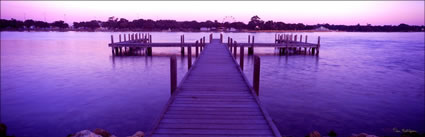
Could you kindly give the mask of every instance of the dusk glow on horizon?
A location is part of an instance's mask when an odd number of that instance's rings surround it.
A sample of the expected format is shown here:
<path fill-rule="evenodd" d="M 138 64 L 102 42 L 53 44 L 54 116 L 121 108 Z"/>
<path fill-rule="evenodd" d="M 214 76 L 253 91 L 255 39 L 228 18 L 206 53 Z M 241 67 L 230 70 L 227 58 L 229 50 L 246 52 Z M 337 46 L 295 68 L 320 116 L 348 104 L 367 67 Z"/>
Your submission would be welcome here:
<path fill-rule="evenodd" d="M 377 25 L 397 25 L 403 23 L 411 25 L 424 25 L 424 1 L 228 1 L 125 1 L 120 2 L 116 1 L 13 1 L 1 1 L 1 19 L 9 19 L 13 18 L 19 20 L 31 19 L 52 22 L 58 20 L 63 20 L 68 23 L 83 21 L 98 20 L 104 21 L 113 16 L 119 18 L 125 18 L 129 20 L 140 19 L 150 19 L 154 20 L 167 19 L 182 21 L 190 21 L 194 20 L 198 21 L 215 20 L 222 22 L 226 16 L 231 16 L 235 18 L 234 21 L 241 21 L 247 23 L 253 15 L 257 15 L 264 21 L 272 20 L 288 23 L 320 24 L 322 23 L 352 25 L 359 24 L 364 25 L 368 24 Z"/>

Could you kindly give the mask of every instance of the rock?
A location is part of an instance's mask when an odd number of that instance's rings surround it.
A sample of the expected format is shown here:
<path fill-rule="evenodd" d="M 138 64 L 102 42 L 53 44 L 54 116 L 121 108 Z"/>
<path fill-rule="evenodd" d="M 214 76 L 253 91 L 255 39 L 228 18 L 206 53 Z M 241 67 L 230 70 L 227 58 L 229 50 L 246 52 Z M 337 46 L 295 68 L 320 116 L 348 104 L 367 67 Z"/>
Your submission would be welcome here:
<path fill-rule="evenodd" d="M 308 137 L 321 137 L 320 133 L 318 131 L 314 131 L 308 135 L 310 136 Z"/>
<path fill-rule="evenodd" d="M 100 128 L 95 128 L 97 129 L 93 130 L 93 134 L 94 133 L 98 135 L 101 135 L 103 137 L 111 137 L 111 134 L 105 130 Z"/>
<path fill-rule="evenodd" d="M 7 126 L 5 124 L 1 123 L 0 124 L 0 137 L 6 136 Z"/>
<path fill-rule="evenodd" d="M 80 131 L 76 133 L 70 135 L 67 137 L 103 137 L 101 136 L 96 134 L 88 130 L 83 130 L 81 131 Z"/>
<path fill-rule="evenodd" d="M 379 137 L 375 135 L 369 135 L 366 133 L 361 133 L 359 134 L 351 134 L 353 135 L 349 137 Z"/>
<path fill-rule="evenodd" d="M 136 133 L 131 136 L 128 137 L 144 137 L 145 135 L 145 133 L 141 131 L 137 131 Z"/>

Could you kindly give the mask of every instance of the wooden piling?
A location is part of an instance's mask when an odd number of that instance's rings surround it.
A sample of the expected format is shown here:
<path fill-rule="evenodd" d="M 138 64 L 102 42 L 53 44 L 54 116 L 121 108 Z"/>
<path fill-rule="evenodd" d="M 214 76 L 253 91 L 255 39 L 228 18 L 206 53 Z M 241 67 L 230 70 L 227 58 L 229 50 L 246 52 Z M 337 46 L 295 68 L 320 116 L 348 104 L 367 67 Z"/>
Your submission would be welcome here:
<path fill-rule="evenodd" d="M 119 42 L 121 42 L 121 34 L 119 34 Z"/>
<path fill-rule="evenodd" d="M 191 46 L 190 45 L 186 48 L 188 48 L 188 69 L 190 69 L 192 64 L 192 59 Z"/>
<path fill-rule="evenodd" d="M 171 56 L 170 61 L 170 81 L 171 93 L 172 95 L 175 90 L 176 90 L 177 86 L 177 67 L 176 56 Z"/>
<path fill-rule="evenodd" d="M 300 42 L 302 42 L 302 35 L 300 35 Z"/>
<path fill-rule="evenodd" d="M 147 47 L 147 53 L 150 57 L 152 54 L 152 47 Z M 152 43 L 152 37 L 150 34 L 149 37 L 148 43 Z"/>
<path fill-rule="evenodd" d="M 223 43 L 223 34 L 220 34 L 220 42 Z"/>
<path fill-rule="evenodd" d="M 308 36 L 306 34 L 305 39 L 305 43 L 307 43 Z"/>
<path fill-rule="evenodd" d="M 227 46 L 230 50 L 230 37 L 228 37 Z"/>
<path fill-rule="evenodd" d="M 209 36 L 209 43 L 211 43 L 213 35 L 212 36 L 212 32 Z"/>
<path fill-rule="evenodd" d="M 260 60 L 259 56 L 254 56 L 254 65 L 253 80 L 253 87 L 258 97 L 259 93 L 259 89 L 260 75 Z"/>
<path fill-rule="evenodd" d="M 114 43 L 113 36 L 112 34 L 111 36 L 111 44 L 113 44 Z M 114 53 L 114 48 L 112 46 L 111 50 L 112 48 L 112 53 L 113 55 L 117 53 L 115 51 Z"/>
<path fill-rule="evenodd" d="M 184 35 L 181 35 L 181 55 L 185 56 L 184 55 L 185 53 L 183 45 L 184 43 Z"/>
<path fill-rule="evenodd" d="M 113 35 L 111 35 L 111 44 L 114 43 Z"/>
<path fill-rule="evenodd" d="M 248 48 L 248 53 L 249 55 L 253 55 L 254 53 L 254 42 L 255 38 L 253 35 L 252 38 L 251 47 Z"/>
<path fill-rule="evenodd" d="M 198 39 L 195 44 L 195 54 L 197 58 L 198 56 Z"/>
<path fill-rule="evenodd" d="M 244 48 L 242 45 L 240 48 L 240 66 L 241 70 L 243 70 L 244 62 Z"/>
<path fill-rule="evenodd" d="M 124 41 L 127 41 L 125 33 L 124 35 L 123 33 Z"/>
<path fill-rule="evenodd" d="M 232 45 L 233 47 L 234 56 L 235 60 L 237 56 L 237 48 L 236 43 L 238 42 L 234 41 Z"/>
<path fill-rule="evenodd" d="M 320 36 L 318 37 L 317 50 L 317 56 L 319 54 L 320 42 Z"/>

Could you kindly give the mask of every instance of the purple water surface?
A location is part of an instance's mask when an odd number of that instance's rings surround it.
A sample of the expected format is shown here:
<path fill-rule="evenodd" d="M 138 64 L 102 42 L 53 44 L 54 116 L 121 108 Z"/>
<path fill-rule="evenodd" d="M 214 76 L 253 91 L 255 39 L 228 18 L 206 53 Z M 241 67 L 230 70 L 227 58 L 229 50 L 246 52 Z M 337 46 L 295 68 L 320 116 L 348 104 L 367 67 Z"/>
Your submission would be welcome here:
<path fill-rule="evenodd" d="M 1 121 L 8 126 L 8 133 L 17 136 L 64 136 L 85 129 L 103 128 L 118 136 L 128 136 L 139 130 L 147 131 L 163 108 L 170 94 L 169 73 L 169 55 L 177 55 L 178 71 L 178 80 L 182 78 L 187 71 L 187 57 L 179 56 L 180 48 L 153 48 L 154 56 L 139 56 L 113 57 L 108 46 L 111 33 L 117 37 L 117 32 L 1 32 Z M 342 136 L 363 132 L 379 135 L 394 135 L 393 128 L 410 129 L 425 132 L 424 103 L 424 50 L 424 33 L 370 33 L 348 32 L 324 32 L 322 33 L 297 33 L 309 36 L 308 40 L 313 43 L 317 42 L 317 36 L 321 36 L 321 48 L 319 56 L 301 55 L 278 56 L 274 48 L 256 48 L 255 53 L 261 56 L 260 98 L 283 135 L 290 136 L 304 136 L 315 129 L 325 136 L 331 129 Z M 179 42 L 181 34 L 185 34 L 186 42 L 192 42 L 209 33 L 152 32 L 154 42 Z M 255 42 L 273 42 L 275 33 L 225 33 L 224 37 L 230 36 L 239 42 L 247 42 L 247 35 L 255 35 Z M 245 71 L 248 79 L 252 80 L 252 56 L 246 56 Z"/>

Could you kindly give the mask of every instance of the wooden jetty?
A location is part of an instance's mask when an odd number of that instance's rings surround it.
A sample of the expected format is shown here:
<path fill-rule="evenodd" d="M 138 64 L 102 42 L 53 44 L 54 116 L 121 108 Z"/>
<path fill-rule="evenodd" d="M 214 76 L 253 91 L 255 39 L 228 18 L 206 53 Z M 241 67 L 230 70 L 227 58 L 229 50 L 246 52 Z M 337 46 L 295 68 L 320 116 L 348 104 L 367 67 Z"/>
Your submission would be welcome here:
<path fill-rule="evenodd" d="M 171 88 L 172 94 L 165 108 L 159 118 L 147 136 L 160 137 L 208 137 L 231 136 L 259 136 L 263 137 L 272 136 L 281 136 L 279 132 L 267 112 L 261 105 L 257 96 L 258 93 L 249 85 L 247 80 L 241 69 L 232 56 L 228 49 L 228 45 L 223 43 L 218 39 L 213 39 L 210 43 L 206 45 L 204 50 L 186 74 L 178 87 L 176 87 L 175 81 L 175 57 L 171 59 Z M 259 59 L 257 56 L 257 66 L 259 67 Z"/>
<path fill-rule="evenodd" d="M 235 50 L 239 47 L 248 47 L 248 55 L 254 55 L 254 47 L 273 47 L 279 50 L 279 54 L 309 54 L 318 55 L 320 47 L 320 36 L 316 44 L 310 43 L 307 42 L 308 38 L 306 34 L 303 40 L 303 35 L 285 34 L 275 34 L 275 38 L 274 43 L 255 43 L 255 37 L 248 35 L 248 42 L 235 44 L 233 39 L 229 37 L 227 41 L 228 45 L 232 46 L 231 51 Z M 134 34 L 123 34 L 124 40 L 121 39 L 121 35 L 119 35 L 119 42 L 114 42 L 113 36 L 111 36 L 111 42 L 108 46 L 112 48 L 113 55 L 122 55 L 127 53 L 145 51 L 147 55 L 152 55 L 152 47 L 181 47 L 181 54 L 184 55 L 185 53 L 185 48 L 190 49 L 187 47 L 195 47 L 200 49 L 204 47 L 206 42 L 204 37 L 200 39 L 196 42 L 188 43 L 185 42 L 184 35 L 180 35 L 180 43 L 152 43 L 152 36 L 149 34 L 132 33 Z M 219 41 L 223 43 L 223 36 L 221 33 Z M 212 39 L 212 34 L 210 34 L 209 41 L 210 43 Z M 125 37 L 128 36 L 128 39 Z"/>
<path fill-rule="evenodd" d="M 220 33 L 220 39 L 214 39 L 211 33 L 209 37 L 209 43 L 207 44 L 204 37 L 192 43 L 188 43 L 184 42 L 184 35 L 181 36 L 180 43 L 152 43 L 152 36 L 148 34 L 130 34 L 128 41 L 124 34 L 124 42 L 119 35 L 119 42 L 115 43 L 112 35 L 110 46 L 114 55 L 136 50 L 145 50 L 148 55 L 152 55 L 152 47 L 181 47 L 181 55 L 185 54 L 184 48 L 187 48 L 188 64 L 189 70 L 183 78 L 179 85 L 177 85 L 177 66 L 176 57 L 172 56 L 170 60 L 170 86 L 171 96 L 166 105 L 147 136 L 160 137 L 200 137 L 237 136 L 280 137 L 281 135 L 267 112 L 261 104 L 258 97 L 259 93 L 260 71 L 260 57 L 254 56 L 253 84 L 251 86 L 243 72 L 244 62 L 245 48 L 248 48 L 248 55 L 254 55 L 254 47 L 274 47 L 284 54 L 303 52 L 317 55 L 320 47 L 320 36 L 317 44 L 307 43 L 307 36 L 303 42 L 301 35 L 299 42 L 296 35 L 276 34 L 275 39 L 275 43 L 254 43 L 255 37 L 248 36 L 248 43 L 239 43 L 228 36 L 227 44 L 223 43 L 223 35 Z M 192 48 L 195 48 L 196 61 L 192 64 Z M 239 48 L 239 65 L 236 60 L 237 48 Z"/>

